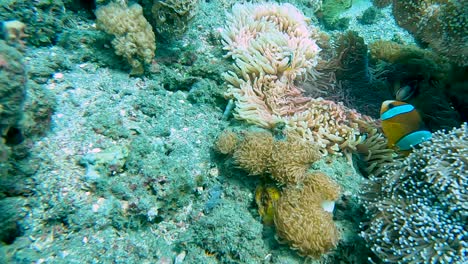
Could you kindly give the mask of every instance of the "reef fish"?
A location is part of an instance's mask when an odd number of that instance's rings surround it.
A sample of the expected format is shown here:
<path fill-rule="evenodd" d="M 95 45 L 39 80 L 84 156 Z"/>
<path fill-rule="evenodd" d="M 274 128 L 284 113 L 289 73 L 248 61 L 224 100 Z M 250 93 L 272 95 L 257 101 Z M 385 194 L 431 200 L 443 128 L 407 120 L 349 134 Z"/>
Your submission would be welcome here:
<path fill-rule="evenodd" d="M 274 225 L 274 214 L 276 210 L 276 205 L 280 197 L 280 190 L 273 184 L 262 183 L 257 186 L 255 194 L 255 200 L 257 204 L 259 213 L 261 217 L 264 224 L 267 225 Z"/>
<path fill-rule="evenodd" d="M 426 129 L 422 120 L 421 116 L 415 108 L 415 107 L 410 104 L 404 102 L 391 100 L 383 101 L 381 108 L 381 121 L 382 129 L 388 141 L 388 146 L 407 153 L 412 150 L 413 147 L 431 138 L 432 136 L 431 132 Z"/>

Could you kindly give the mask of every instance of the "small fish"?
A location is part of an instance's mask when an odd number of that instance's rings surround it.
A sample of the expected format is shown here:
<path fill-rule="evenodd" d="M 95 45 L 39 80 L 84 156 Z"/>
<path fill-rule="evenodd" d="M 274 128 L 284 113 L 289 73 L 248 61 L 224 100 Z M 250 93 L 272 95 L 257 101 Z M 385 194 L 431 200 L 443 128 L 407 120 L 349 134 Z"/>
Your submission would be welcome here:
<path fill-rule="evenodd" d="M 280 197 L 280 190 L 274 185 L 269 183 L 261 182 L 257 187 L 255 193 L 255 200 L 257 204 L 259 213 L 262 219 L 262 222 L 266 225 L 270 225 L 270 226 L 274 224 L 274 216 L 276 209 L 276 204 Z"/>
<path fill-rule="evenodd" d="M 292 51 L 289 56 L 288 54 L 288 58 L 287 69 L 292 69 L 293 65 L 292 65 L 294 58 L 294 54 Z"/>
<path fill-rule="evenodd" d="M 405 154 L 409 154 L 413 147 L 431 138 L 432 136 L 431 132 L 425 129 L 424 124 L 420 115 L 414 107 L 414 106 L 404 102 L 391 100 L 383 101 L 381 108 L 381 119 L 382 129 L 388 141 L 388 147 L 395 148 L 401 151 Z"/>

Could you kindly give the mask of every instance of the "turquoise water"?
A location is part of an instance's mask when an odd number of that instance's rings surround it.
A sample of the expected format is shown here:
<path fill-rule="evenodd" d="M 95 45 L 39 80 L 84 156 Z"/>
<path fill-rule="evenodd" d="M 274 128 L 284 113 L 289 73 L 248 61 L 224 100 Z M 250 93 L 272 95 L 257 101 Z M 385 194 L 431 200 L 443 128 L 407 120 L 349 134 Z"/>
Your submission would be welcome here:
<path fill-rule="evenodd" d="M 468 242 L 466 189 L 468 164 L 466 62 L 466 13 L 461 1 L 436 1 L 431 5 L 418 5 L 416 1 L 244 1 L 223 0 L 113 1 L 20 1 L 0 0 L 0 133 L 0 263 L 466 263 Z M 415 107 L 415 115 L 400 115 L 386 132 L 380 114 L 384 100 L 400 100 Z M 432 138 L 406 153 L 392 147 L 391 140 L 420 129 L 432 132 Z"/>

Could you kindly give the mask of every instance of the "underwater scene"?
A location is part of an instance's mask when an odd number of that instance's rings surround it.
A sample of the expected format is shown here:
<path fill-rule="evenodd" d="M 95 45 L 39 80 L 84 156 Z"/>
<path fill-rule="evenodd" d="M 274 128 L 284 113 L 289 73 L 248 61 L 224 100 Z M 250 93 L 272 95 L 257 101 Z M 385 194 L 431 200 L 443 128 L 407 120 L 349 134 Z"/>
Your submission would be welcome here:
<path fill-rule="evenodd" d="M 282 1 L 232 0 L 0 0 L 0 264 L 85 263 L 187 264 L 244 263 L 299 264 L 468 263 L 468 5 L 466 0 L 297 0 Z"/>

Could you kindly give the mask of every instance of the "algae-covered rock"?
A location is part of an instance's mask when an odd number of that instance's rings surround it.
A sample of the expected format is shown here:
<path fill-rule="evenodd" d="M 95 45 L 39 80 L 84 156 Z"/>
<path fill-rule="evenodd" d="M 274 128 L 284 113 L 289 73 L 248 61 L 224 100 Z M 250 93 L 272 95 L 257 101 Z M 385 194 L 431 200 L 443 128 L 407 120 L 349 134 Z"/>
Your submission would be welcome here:
<path fill-rule="evenodd" d="M 364 25 L 369 25 L 374 23 L 382 16 L 381 12 L 378 8 L 371 6 L 364 11 L 362 15 L 358 16 L 357 19 L 359 22 L 360 23 Z"/>
<path fill-rule="evenodd" d="M 16 49 L 7 45 L 5 41 L 0 40 L 0 198 L 7 196 L 30 195 L 32 183 L 33 182 L 24 175 L 29 175 L 35 170 L 33 165 L 28 164 L 25 160 L 28 155 L 28 147 L 24 139 L 32 134 L 25 132 L 25 109 L 33 117 L 36 115 L 40 116 L 40 111 L 43 108 L 32 108 L 39 112 L 29 112 L 30 108 L 24 107 L 34 100 L 34 96 L 30 96 L 26 97 L 26 91 L 27 75 L 23 61 L 23 55 Z"/>
<path fill-rule="evenodd" d="M 24 136 L 28 138 L 34 136 L 41 136 L 45 135 L 50 128 L 53 112 L 55 111 L 57 104 L 57 99 L 55 95 L 48 89 L 32 81 L 30 81 L 28 85 L 28 91 L 26 99 L 24 105 L 24 114 L 23 118 L 21 122 L 22 131 Z"/>
<path fill-rule="evenodd" d="M 106 113 L 94 111 L 86 111 L 85 114 L 89 119 L 92 124 L 92 129 L 97 133 L 115 139 L 122 138 L 126 138 L 130 136 L 131 132 L 127 127 L 123 126 L 122 122 L 123 119 L 120 113 L 114 112 L 116 113 Z M 106 103 L 103 99 L 102 101 L 97 102 L 97 105 L 103 108 Z"/>
<path fill-rule="evenodd" d="M 383 8 L 389 6 L 392 2 L 392 0 L 372 0 L 372 4 L 377 7 L 379 8 Z"/>
<path fill-rule="evenodd" d="M 20 126 L 20 122 L 23 115 L 23 105 L 26 94 L 26 86 L 27 76 L 23 59 L 23 55 L 17 50 L 11 46 L 7 45 L 5 41 L 0 40 L 0 192 L 2 194 L 10 189 L 11 183 L 8 176 L 8 172 L 12 170 L 11 157 L 12 153 L 11 149 L 11 145 L 17 144 L 22 141 L 22 135 Z"/>
<path fill-rule="evenodd" d="M 91 178 L 100 177 L 100 175 L 112 175 L 122 171 L 126 161 L 128 154 L 128 149 L 125 147 L 115 146 L 104 150 L 98 149 L 83 156 L 80 162 L 86 167 L 87 171 L 86 177 Z"/>
<path fill-rule="evenodd" d="M 65 50 L 56 46 L 47 48 L 45 47 L 36 50 L 32 53 L 28 53 L 28 78 L 39 84 L 45 84 L 52 78 L 54 73 L 65 70 L 69 70 L 72 66 L 71 62 L 63 54 Z"/>
<path fill-rule="evenodd" d="M 19 222 L 25 215 L 21 208 L 24 204 L 23 198 L 7 197 L 9 198 L 0 199 L 0 212 L 1 210 L 0 219 L 0 243 L 10 244 L 22 233 L 21 228 Z"/>
<path fill-rule="evenodd" d="M 224 99 L 222 87 L 218 85 L 213 81 L 209 79 L 201 79 L 192 85 L 188 94 L 188 100 L 193 103 L 200 104 L 210 104 L 216 106 L 223 105 L 226 99 Z"/>
<path fill-rule="evenodd" d="M 63 29 L 67 15 L 62 0 L 54 1 L 45 0 L 31 1 L 25 1 L 7 0 L 0 2 L 0 21 L 14 20 L 18 20 L 26 24 L 25 33 L 29 36 L 27 42 L 37 46 L 41 46 L 54 44 L 58 35 Z"/>
<path fill-rule="evenodd" d="M 188 246 L 197 246 L 201 248 L 208 254 L 213 254 L 222 263 L 262 263 L 263 258 L 268 254 L 262 238 L 262 232 L 263 228 L 261 223 L 255 220 L 246 208 L 240 207 L 231 201 L 223 203 L 219 206 L 208 215 L 200 218 L 181 238 L 179 242 Z M 189 252 L 188 259 L 195 259 L 195 257 Z"/>
<path fill-rule="evenodd" d="M 23 62 L 23 55 L 14 48 L 7 45 L 5 41 L 0 40 L 0 118 L 0 128 L 1 136 L 5 136 L 8 132 L 10 128 L 17 126 L 22 116 L 23 108 L 23 103 L 25 99 L 27 77 L 24 63 Z"/>
<path fill-rule="evenodd" d="M 198 0 L 169 0 L 165 1 L 159 0 L 154 1 L 143 1 L 143 4 L 147 10 L 151 10 L 151 13 L 148 12 L 148 18 L 154 27 L 156 32 L 164 39 L 168 40 L 181 35 L 188 29 L 188 24 L 196 13 L 198 5 Z"/>
<path fill-rule="evenodd" d="M 324 0 L 322 6 L 317 13 L 319 18 L 323 23 L 326 28 L 333 30 L 337 29 L 342 30 L 347 28 L 349 23 L 349 18 L 344 17 L 340 17 L 340 14 L 352 6 L 352 0 Z"/>

